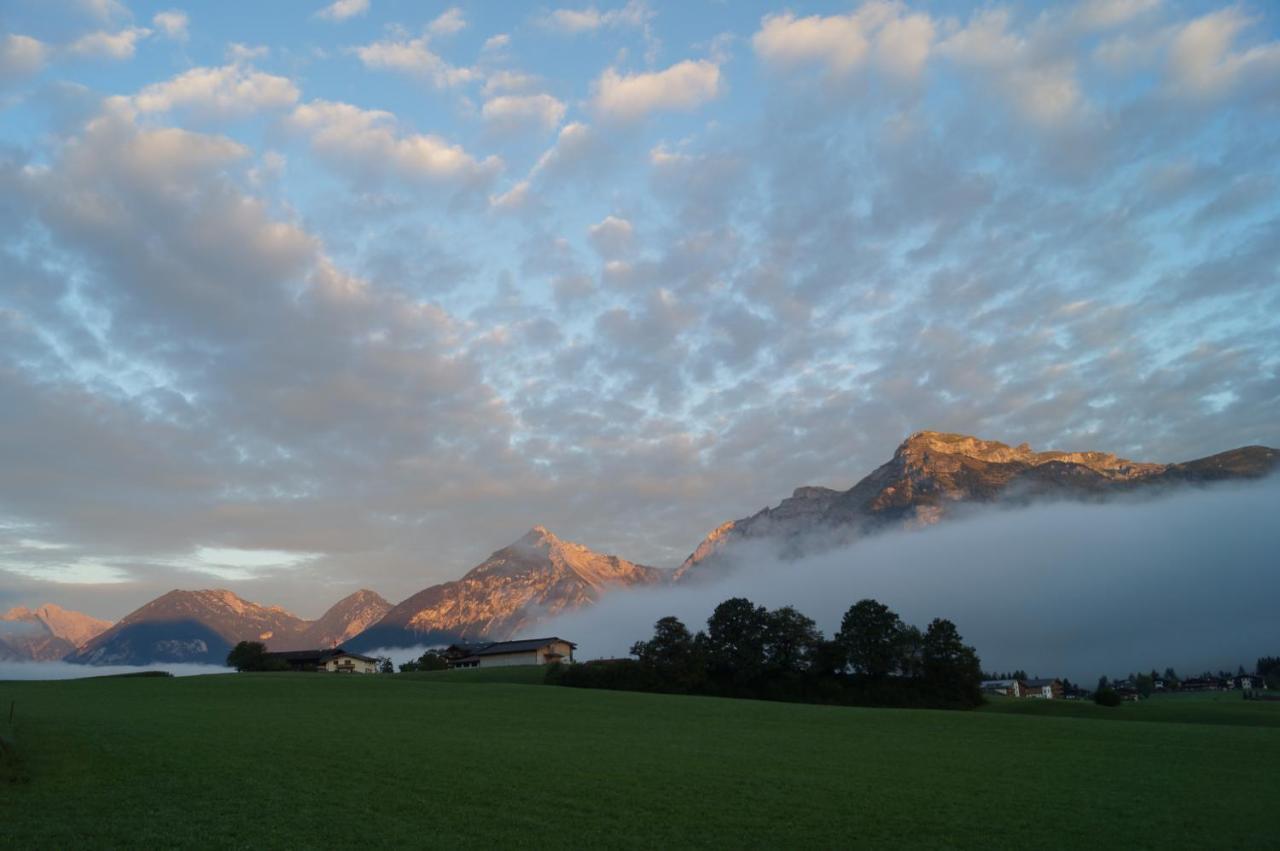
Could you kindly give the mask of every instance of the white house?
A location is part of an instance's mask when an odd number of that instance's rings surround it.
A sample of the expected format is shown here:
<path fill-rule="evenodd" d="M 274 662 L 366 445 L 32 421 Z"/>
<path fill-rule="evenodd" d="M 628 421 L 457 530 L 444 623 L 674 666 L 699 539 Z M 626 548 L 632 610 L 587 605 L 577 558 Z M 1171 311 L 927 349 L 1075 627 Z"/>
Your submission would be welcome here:
<path fill-rule="evenodd" d="M 322 657 L 320 670 L 336 673 L 356 673 L 369 674 L 378 673 L 378 659 L 339 649 Z"/>
<path fill-rule="evenodd" d="M 543 665 L 561 661 L 573 661 L 573 654 L 576 644 L 557 637 L 546 637 L 493 643 L 469 649 L 470 654 L 457 656 L 450 661 L 450 667 L 492 667 L 522 665 Z"/>

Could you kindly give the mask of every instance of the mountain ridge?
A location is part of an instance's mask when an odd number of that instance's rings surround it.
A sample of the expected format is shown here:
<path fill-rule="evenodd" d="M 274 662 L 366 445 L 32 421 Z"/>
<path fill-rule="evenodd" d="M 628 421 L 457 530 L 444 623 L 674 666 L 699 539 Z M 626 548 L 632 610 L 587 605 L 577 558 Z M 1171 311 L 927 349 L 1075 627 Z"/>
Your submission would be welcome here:
<path fill-rule="evenodd" d="M 895 450 L 893 457 L 846 490 L 808 486 L 795 489 L 792 496 L 745 518 L 724 522 L 711 531 L 675 571 L 675 581 L 685 581 L 698 566 L 718 559 L 739 540 L 771 538 L 782 540 L 781 556 L 795 556 L 811 548 L 844 544 L 864 534 L 895 525 L 908 527 L 936 523 L 956 504 L 1061 498 L 1092 499 L 1148 488 L 1263 477 L 1274 471 L 1280 458 L 1280 451 L 1265 446 L 1247 446 L 1182 463 L 1136 462 L 1108 452 L 1034 451 L 1025 443 L 1015 446 L 967 435 L 923 430 L 908 436 Z"/>
<path fill-rule="evenodd" d="M 341 599 L 314 621 L 303 620 L 282 607 L 255 604 L 227 590 L 172 591 L 149 602 L 67 653 L 66 660 L 90 664 L 198 661 L 220 664 L 236 640 L 263 640 L 273 651 L 341 645 L 356 650 L 512 637 L 546 618 L 592 605 L 605 595 L 630 588 L 684 582 L 713 574 L 713 565 L 728 564 L 731 549 L 745 540 L 771 540 L 782 559 L 849 542 L 883 529 L 923 526 L 941 521 L 960 505 L 1029 502 L 1048 499 L 1093 499 L 1215 482 L 1251 479 L 1271 474 L 1280 463 L 1280 450 L 1252 445 L 1177 464 L 1134 461 L 1109 452 L 1036 451 L 1025 443 L 1016 446 L 961 434 L 922 430 L 906 437 L 889 460 L 845 490 L 803 485 L 776 505 L 714 527 L 676 570 L 643 565 L 560 538 L 544 526 L 535 526 L 454 580 L 433 584 L 393 605 L 372 591 L 360 590 Z"/>

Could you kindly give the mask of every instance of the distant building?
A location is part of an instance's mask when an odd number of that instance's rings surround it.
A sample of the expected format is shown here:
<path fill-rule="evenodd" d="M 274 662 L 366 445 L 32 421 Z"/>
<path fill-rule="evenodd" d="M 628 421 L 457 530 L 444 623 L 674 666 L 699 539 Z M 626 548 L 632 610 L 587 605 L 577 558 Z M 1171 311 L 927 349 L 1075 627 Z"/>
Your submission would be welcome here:
<path fill-rule="evenodd" d="M 1054 678 L 1052 679 L 1029 679 L 1021 681 L 1019 685 L 1023 697 L 1041 699 L 1063 699 L 1063 685 L 1060 679 Z"/>
<path fill-rule="evenodd" d="M 1201 691 L 1220 690 L 1225 687 L 1222 681 L 1213 677 L 1202 677 L 1198 678 L 1190 678 L 1182 680 L 1179 687 L 1179 691 Z"/>
<path fill-rule="evenodd" d="M 292 671 L 346 673 L 378 673 L 379 659 L 345 651 L 341 648 L 276 652 L 266 654 L 266 659 L 284 661 Z"/>
<path fill-rule="evenodd" d="M 1015 697 L 1021 697 L 1021 691 L 1020 682 L 1015 679 L 1006 679 L 1002 680 L 989 680 L 981 682 L 981 689 L 984 693 Z"/>
<path fill-rule="evenodd" d="M 521 665 L 541 665 L 564 661 L 573 661 L 573 654 L 576 644 L 557 637 L 540 638 L 491 643 L 486 645 L 454 645 L 446 649 L 445 654 L 451 668 L 490 667 Z M 460 651 L 464 648 L 471 650 L 465 656 Z"/>

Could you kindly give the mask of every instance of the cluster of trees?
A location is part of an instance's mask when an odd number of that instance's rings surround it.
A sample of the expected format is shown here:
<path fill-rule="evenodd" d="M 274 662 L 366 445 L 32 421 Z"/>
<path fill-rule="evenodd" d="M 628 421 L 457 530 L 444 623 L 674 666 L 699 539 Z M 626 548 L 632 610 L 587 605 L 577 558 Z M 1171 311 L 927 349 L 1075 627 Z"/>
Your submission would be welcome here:
<path fill-rule="evenodd" d="M 1280 689 L 1280 657 L 1272 656 L 1267 656 L 1258 658 L 1255 668 L 1255 674 L 1264 678 L 1268 689 Z"/>
<path fill-rule="evenodd" d="M 447 658 L 435 650 L 428 650 L 416 660 L 399 664 L 399 671 L 404 672 L 444 670 L 448 668 Z"/>
<path fill-rule="evenodd" d="M 268 657 L 268 652 L 264 643 L 256 641 L 241 641 L 229 652 L 226 661 L 226 665 L 235 668 L 238 672 L 257 671 L 279 671 L 288 670 L 288 665 L 282 660 Z"/>
<path fill-rule="evenodd" d="M 811 619 L 789 606 L 771 611 L 744 598 L 732 598 L 716 607 L 704 630 L 694 634 L 675 616 L 657 621 L 652 639 L 635 643 L 630 652 L 635 659 L 613 660 L 554 667 L 548 674 L 549 682 L 571 686 L 702 694 L 825 703 L 968 708 L 981 704 L 981 667 L 974 648 L 966 646 L 952 621 L 935 618 L 923 632 L 877 601 L 861 599 L 846 612 L 837 635 L 827 640 Z"/>

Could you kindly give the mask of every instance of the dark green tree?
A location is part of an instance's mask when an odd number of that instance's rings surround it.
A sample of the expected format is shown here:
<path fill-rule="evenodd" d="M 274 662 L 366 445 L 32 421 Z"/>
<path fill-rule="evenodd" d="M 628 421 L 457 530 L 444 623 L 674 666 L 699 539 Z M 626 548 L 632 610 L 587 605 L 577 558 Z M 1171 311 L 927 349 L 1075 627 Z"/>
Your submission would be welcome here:
<path fill-rule="evenodd" d="M 434 650 L 427 650 L 416 662 L 417 670 L 424 671 L 429 671 L 446 670 L 448 667 L 448 660 L 441 654 Z"/>
<path fill-rule="evenodd" d="M 656 622 L 653 639 L 643 642 L 635 642 L 630 651 L 644 667 L 650 669 L 666 690 L 689 691 L 699 688 L 705 679 L 705 653 L 701 633 L 696 639 L 677 617 L 667 616 Z"/>
<path fill-rule="evenodd" d="M 239 672 L 254 671 L 263 671 L 268 669 L 267 648 L 262 642 L 252 641 L 241 641 L 229 652 L 226 661 L 227 666 L 236 668 Z"/>
<path fill-rule="evenodd" d="M 814 621 L 790 606 L 786 606 L 767 613 L 765 624 L 765 664 L 770 671 L 796 673 L 808 670 L 823 638 Z"/>
<path fill-rule="evenodd" d="M 380 657 L 379 668 L 379 673 L 390 674 L 395 672 L 395 668 L 392 660 L 388 657 Z"/>
<path fill-rule="evenodd" d="M 900 617 L 886 606 L 873 599 L 863 599 L 854 604 L 845 614 L 835 640 L 844 648 L 848 663 L 856 672 L 872 678 L 884 678 L 900 669 L 904 625 Z"/>
<path fill-rule="evenodd" d="M 946 619 L 935 618 L 929 625 L 924 635 L 922 645 L 922 665 L 924 677 L 933 683 L 953 685 L 962 688 L 972 686 L 975 690 L 980 686 L 981 670 L 980 662 L 974 648 L 965 644 L 954 623 Z"/>
<path fill-rule="evenodd" d="M 1134 686 L 1140 695 L 1145 698 L 1151 696 L 1155 689 L 1155 678 L 1146 674 L 1139 674 L 1133 678 Z"/>
<path fill-rule="evenodd" d="M 731 598 L 718 605 L 707 621 L 706 646 L 712 673 L 740 684 L 757 681 L 762 674 L 765 662 L 766 634 L 769 627 L 769 612 L 762 606 L 758 606 L 745 598 Z"/>

